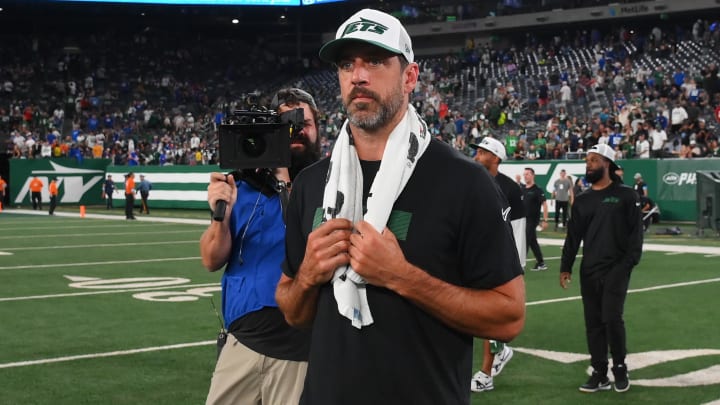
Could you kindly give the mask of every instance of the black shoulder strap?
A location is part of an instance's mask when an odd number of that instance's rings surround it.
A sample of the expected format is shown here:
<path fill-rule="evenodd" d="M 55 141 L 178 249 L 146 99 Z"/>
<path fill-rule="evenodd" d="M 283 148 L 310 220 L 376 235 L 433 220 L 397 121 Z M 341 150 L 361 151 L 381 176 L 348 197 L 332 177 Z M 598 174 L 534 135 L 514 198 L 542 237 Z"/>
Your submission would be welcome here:
<path fill-rule="evenodd" d="M 289 192 L 286 184 L 283 184 L 282 188 L 279 194 L 282 211 L 283 216 L 283 220 L 286 224 L 287 222 L 287 207 L 289 203 Z"/>
<path fill-rule="evenodd" d="M 286 222 L 287 216 L 287 208 L 289 201 L 289 195 L 288 184 L 277 179 L 270 169 L 262 169 L 258 171 L 254 169 L 247 169 L 244 170 L 233 172 L 234 178 L 243 180 L 253 187 L 259 190 L 265 195 L 269 197 L 277 193 L 280 199 L 283 218 L 284 222 Z"/>

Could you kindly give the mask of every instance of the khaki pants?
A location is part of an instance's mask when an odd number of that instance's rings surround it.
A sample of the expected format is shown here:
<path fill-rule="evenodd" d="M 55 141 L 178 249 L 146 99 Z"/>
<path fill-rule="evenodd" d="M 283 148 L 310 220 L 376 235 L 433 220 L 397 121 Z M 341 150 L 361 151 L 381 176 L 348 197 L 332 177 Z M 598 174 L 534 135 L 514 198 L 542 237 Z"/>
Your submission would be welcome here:
<path fill-rule="evenodd" d="M 303 362 L 275 359 L 255 352 L 238 342 L 232 334 L 228 334 L 227 341 L 220 354 L 212 379 L 206 405 L 236 404 L 243 405 L 257 404 L 268 405 L 292 405 L 298 403 L 303 389 L 307 366 L 307 362 Z"/>

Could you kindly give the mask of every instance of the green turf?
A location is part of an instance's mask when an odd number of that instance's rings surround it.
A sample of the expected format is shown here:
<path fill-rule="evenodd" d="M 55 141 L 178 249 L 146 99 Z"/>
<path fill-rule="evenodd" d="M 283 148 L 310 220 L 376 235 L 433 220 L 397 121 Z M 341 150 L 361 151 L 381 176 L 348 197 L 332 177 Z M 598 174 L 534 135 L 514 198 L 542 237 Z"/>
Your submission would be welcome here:
<path fill-rule="evenodd" d="M 214 365 L 215 349 L 213 344 L 113 356 L 13 366 L 9 364 L 210 341 L 214 340 L 219 325 L 208 296 L 219 306 L 219 293 L 201 290 L 218 287 L 221 273 L 209 273 L 200 264 L 198 240 L 206 225 L 23 215 L 0 213 L 0 252 L 12 253 L 0 257 L 0 404 L 203 404 Z M 495 380 L 495 391 L 472 394 L 472 403 L 555 404 L 605 403 L 700 404 L 720 400 L 720 384 L 678 387 L 633 385 L 628 393 L 605 392 L 585 395 L 576 388 L 586 380 L 587 360 L 564 363 L 521 352 L 526 349 L 586 354 L 578 274 L 568 290 L 561 290 L 558 281 L 560 246 L 543 246 L 550 270 L 526 273 L 527 321 L 523 333 L 510 345 L 517 349 L 513 359 Z M 713 349 L 720 353 L 720 306 L 717 298 L 720 282 L 720 256 L 645 252 L 632 277 L 625 315 L 630 353 L 672 350 Z M 630 363 L 631 380 L 655 380 L 710 369 L 720 364 L 720 354 L 687 357 L 640 368 Z M 98 285 L 102 280 L 135 278 L 188 279 L 180 285 L 152 288 L 130 288 L 110 285 L 106 288 L 73 288 L 69 277 L 84 286 Z M 676 238 L 648 237 L 649 243 L 696 245 L 720 247 L 720 238 L 692 236 L 692 224 L 681 224 L 689 232 Z M 207 212 L 178 212 L 178 217 L 207 219 Z M 479 368 L 481 346 L 476 344 L 475 371 Z M 153 214 L 164 218 L 172 217 L 172 210 L 158 211 Z M 562 237 L 561 232 L 543 232 L 542 237 Z M 106 213 L 102 207 L 89 207 L 88 213 Z M 156 300 L 138 299 L 139 294 L 153 296 Z M 703 280 L 707 282 L 691 285 L 668 287 Z M 122 219 L 122 210 L 116 209 L 111 213 Z M 565 298 L 569 300 L 554 302 L 538 302 Z"/>

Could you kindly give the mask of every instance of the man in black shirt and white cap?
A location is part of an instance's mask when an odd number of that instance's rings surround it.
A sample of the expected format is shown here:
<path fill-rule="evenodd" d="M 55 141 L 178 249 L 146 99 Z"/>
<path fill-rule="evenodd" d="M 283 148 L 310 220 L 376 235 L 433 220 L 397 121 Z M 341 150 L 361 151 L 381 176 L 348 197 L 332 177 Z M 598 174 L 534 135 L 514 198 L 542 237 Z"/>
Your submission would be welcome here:
<path fill-rule="evenodd" d="M 525 205 L 523 203 L 523 193 L 519 185 L 513 180 L 498 170 L 499 164 L 507 158 L 506 149 L 502 142 L 487 135 L 479 144 L 469 144 L 471 148 L 476 149 L 474 160 L 484 166 L 495 179 L 507 201 L 510 210 L 505 219 L 510 221 L 520 262 L 524 269 L 527 254 L 525 225 L 526 217 Z M 484 353 L 481 370 L 474 374 L 471 383 L 471 391 L 476 392 L 490 391 L 494 389 L 493 377 L 498 375 L 513 356 L 513 349 L 502 342 L 484 339 L 483 344 Z"/>
<path fill-rule="evenodd" d="M 642 253 L 643 231 L 639 196 L 631 187 L 623 185 L 616 174 L 615 151 L 606 144 L 598 144 L 589 149 L 586 161 L 586 179 L 592 184 L 590 188 L 576 197 L 563 248 L 560 271 L 560 286 L 565 289 L 571 280 L 572 267 L 581 242 L 583 243 L 583 254 L 580 269 L 581 293 L 583 302 L 586 333 L 593 371 L 588 381 L 578 388 L 585 393 L 611 389 L 611 385 L 607 375 L 608 369 L 608 345 L 613 359 L 613 372 L 615 380 L 615 391 L 622 392 L 629 390 L 628 370 L 625 363 L 626 353 L 626 336 L 623 314 L 625 300 L 633 267 L 638 264 Z"/>

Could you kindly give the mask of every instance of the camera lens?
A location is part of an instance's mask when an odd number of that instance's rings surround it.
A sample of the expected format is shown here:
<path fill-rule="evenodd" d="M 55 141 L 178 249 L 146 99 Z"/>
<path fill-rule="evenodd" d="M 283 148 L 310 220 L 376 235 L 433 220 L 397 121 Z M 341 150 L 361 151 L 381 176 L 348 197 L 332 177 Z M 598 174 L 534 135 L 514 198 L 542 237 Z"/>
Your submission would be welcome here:
<path fill-rule="evenodd" d="M 262 136 L 257 137 L 250 136 L 244 137 L 241 141 L 241 147 L 245 154 L 250 157 L 255 158 L 259 157 L 265 152 L 267 148 L 266 141 Z"/>

